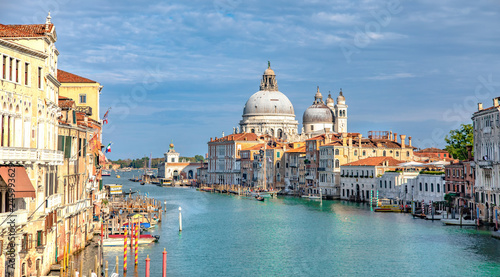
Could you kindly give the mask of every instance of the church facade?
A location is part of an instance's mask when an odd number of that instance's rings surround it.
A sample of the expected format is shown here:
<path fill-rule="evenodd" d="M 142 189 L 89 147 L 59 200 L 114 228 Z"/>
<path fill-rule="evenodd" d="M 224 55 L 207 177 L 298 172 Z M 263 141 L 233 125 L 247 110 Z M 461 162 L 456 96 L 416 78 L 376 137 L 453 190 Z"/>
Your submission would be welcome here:
<path fill-rule="evenodd" d="M 202 166 L 204 166 L 202 162 L 179 162 L 180 153 L 176 152 L 174 148 L 174 144 L 172 142 L 169 146 L 169 151 L 164 154 L 164 161 L 158 165 L 158 177 L 161 178 L 174 181 L 186 180 L 197 179 L 197 169 Z"/>

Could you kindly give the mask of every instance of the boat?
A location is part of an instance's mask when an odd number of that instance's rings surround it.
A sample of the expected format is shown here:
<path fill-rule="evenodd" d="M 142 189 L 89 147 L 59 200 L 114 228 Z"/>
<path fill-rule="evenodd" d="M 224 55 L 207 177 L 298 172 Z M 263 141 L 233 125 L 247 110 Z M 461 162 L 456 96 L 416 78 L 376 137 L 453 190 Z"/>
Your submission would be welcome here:
<path fill-rule="evenodd" d="M 141 182 L 140 185 L 145 185 L 145 182 Z"/>
<path fill-rule="evenodd" d="M 402 210 L 400 206 L 396 204 L 391 204 L 387 205 L 383 205 L 379 207 L 374 208 L 373 210 L 376 212 L 402 212 Z"/>
<path fill-rule="evenodd" d="M 111 176 L 111 173 L 108 171 L 104 171 L 103 169 L 101 176 Z"/>
<path fill-rule="evenodd" d="M 258 201 L 264 201 L 264 198 L 260 196 L 255 196 L 255 199 Z"/>
<path fill-rule="evenodd" d="M 121 178 L 121 176 L 120 175 L 116 175 L 116 178 Z"/>
<path fill-rule="evenodd" d="M 320 200 L 321 198 L 321 196 L 317 195 L 309 195 L 309 197 L 308 198 L 312 200 Z"/>
<path fill-rule="evenodd" d="M 103 239 L 103 246 L 107 247 L 118 246 L 124 246 L 124 237 L 126 236 L 122 235 L 118 234 L 119 235 L 109 235 L 107 239 Z M 139 236 L 138 244 L 140 245 L 153 243 L 158 241 L 160 237 L 159 235 L 155 235 L 145 234 Z M 129 241 L 127 242 L 131 241 L 131 237 L 129 235 L 127 239 Z"/>
<path fill-rule="evenodd" d="M 445 219 L 447 216 L 447 212 L 445 211 L 435 211 L 434 217 L 430 214 L 426 215 L 425 218 L 427 220 L 438 220 Z"/>
<path fill-rule="evenodd" d="M 475 226 L 477 225 L 477 221 L 475 220 L 465 219 L 461 218 L 463 219 L 441 219 L 441 221 L 444 225 L 448 225 L 465 226 Z"/>

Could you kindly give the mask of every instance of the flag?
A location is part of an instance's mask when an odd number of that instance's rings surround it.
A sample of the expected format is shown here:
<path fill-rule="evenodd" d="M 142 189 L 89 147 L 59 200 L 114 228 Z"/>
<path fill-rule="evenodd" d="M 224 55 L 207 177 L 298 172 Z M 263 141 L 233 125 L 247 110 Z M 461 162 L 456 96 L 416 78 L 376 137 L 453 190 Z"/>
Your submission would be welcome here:
<path fill-rule="evenodd" d="M 103 123 L 108 124 L 108 119 L 107 121 L 108 114 L 111 108 L 108 108 L 108 109 L 104 115 L 103 118 Z"/>
<path fill-rule="evenodd" d="M 89 143 L 90 151 L 93 152 L 99 149 L 99 136 L 98 132 L 95 132 L 91 139 L 90 139 Z"/>
<path fill-rule="evenodd" d="M 269 162 L 273 162 L 272 161 L 269 157 Z"/>
<path fill-rule="evenodd" d="M 111 152 L 111 148 L 112 142 L 111 142 L 107 145 L 105 153 Z"/>

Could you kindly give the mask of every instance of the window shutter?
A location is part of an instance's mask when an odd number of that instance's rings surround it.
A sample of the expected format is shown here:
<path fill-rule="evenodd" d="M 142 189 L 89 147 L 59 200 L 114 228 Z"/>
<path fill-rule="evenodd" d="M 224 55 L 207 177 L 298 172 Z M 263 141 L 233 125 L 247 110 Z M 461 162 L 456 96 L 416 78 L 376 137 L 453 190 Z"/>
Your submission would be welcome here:
<path fill-rule="evenodd" d="M 64 136 L 59 135 L 58 138 L 58 150 L 60 151 L 64 151 Z"/>
<path fill-rule="evenodd" d="M 65 155 L 64 157 L 66 158 L 70 158 L 71 156 L 71 138 L 72 140 L 71 136 L 66 136 L 65 143 L 65 148 L 64 152 L 65 151 L 64 155 Z"/>
<path fill-rule="evenodd" d="M 86 155 L 87 145 L 87 141 L 85 138 L 83 141 L 83 152 L 84 158 Z"/>

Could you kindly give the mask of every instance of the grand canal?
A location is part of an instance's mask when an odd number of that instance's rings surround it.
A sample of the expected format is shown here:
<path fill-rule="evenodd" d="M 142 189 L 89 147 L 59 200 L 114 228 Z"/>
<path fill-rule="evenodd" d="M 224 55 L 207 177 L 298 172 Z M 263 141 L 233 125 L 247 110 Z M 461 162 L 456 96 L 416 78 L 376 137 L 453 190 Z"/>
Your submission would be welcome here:
<path fill-rule="evenodd" d="M 132 254 L 129 250 L 129 268 L 126 276 L 144 276 L 146 254 L 151 258 L 151 277 L 161 276 L 162 250 L 166 248 L 168 255 L 168 276 L 396 276 L 500 276 L 500 241 L 491 238 L 488 230 L 478 230 L 474 227 L 463 228 L 443 226 L 439 221 L 433 222 L 413 218 L 406 214 L 380 214 L 371 212 L 368 205 L 337 201 L 314 201 L 291 198 L 266 199 L 263 203 L 249 198 L 200 192 L 190 188 L 164 188 L 151 185 L 142 186 L 127 180 L 133 174 L 121 172 L 121 178 L 105 177 L 103 182 L 122 184 L 124 190 L 138 190 L 167 203 L 166 219 L 150 233 L 161 235 L 160 241 L 153 245 L 139 248 L 139 266 L 134 268 Z M 123 247 L 105 248 L 105 259 L 109 261 L 110 270 L 114 267 L 115 257 L 119 256 L 121 267 L 123 258 Z M 182 235 L 178 231 L 178 206 L 182 207 L 183 223 Z"/>

